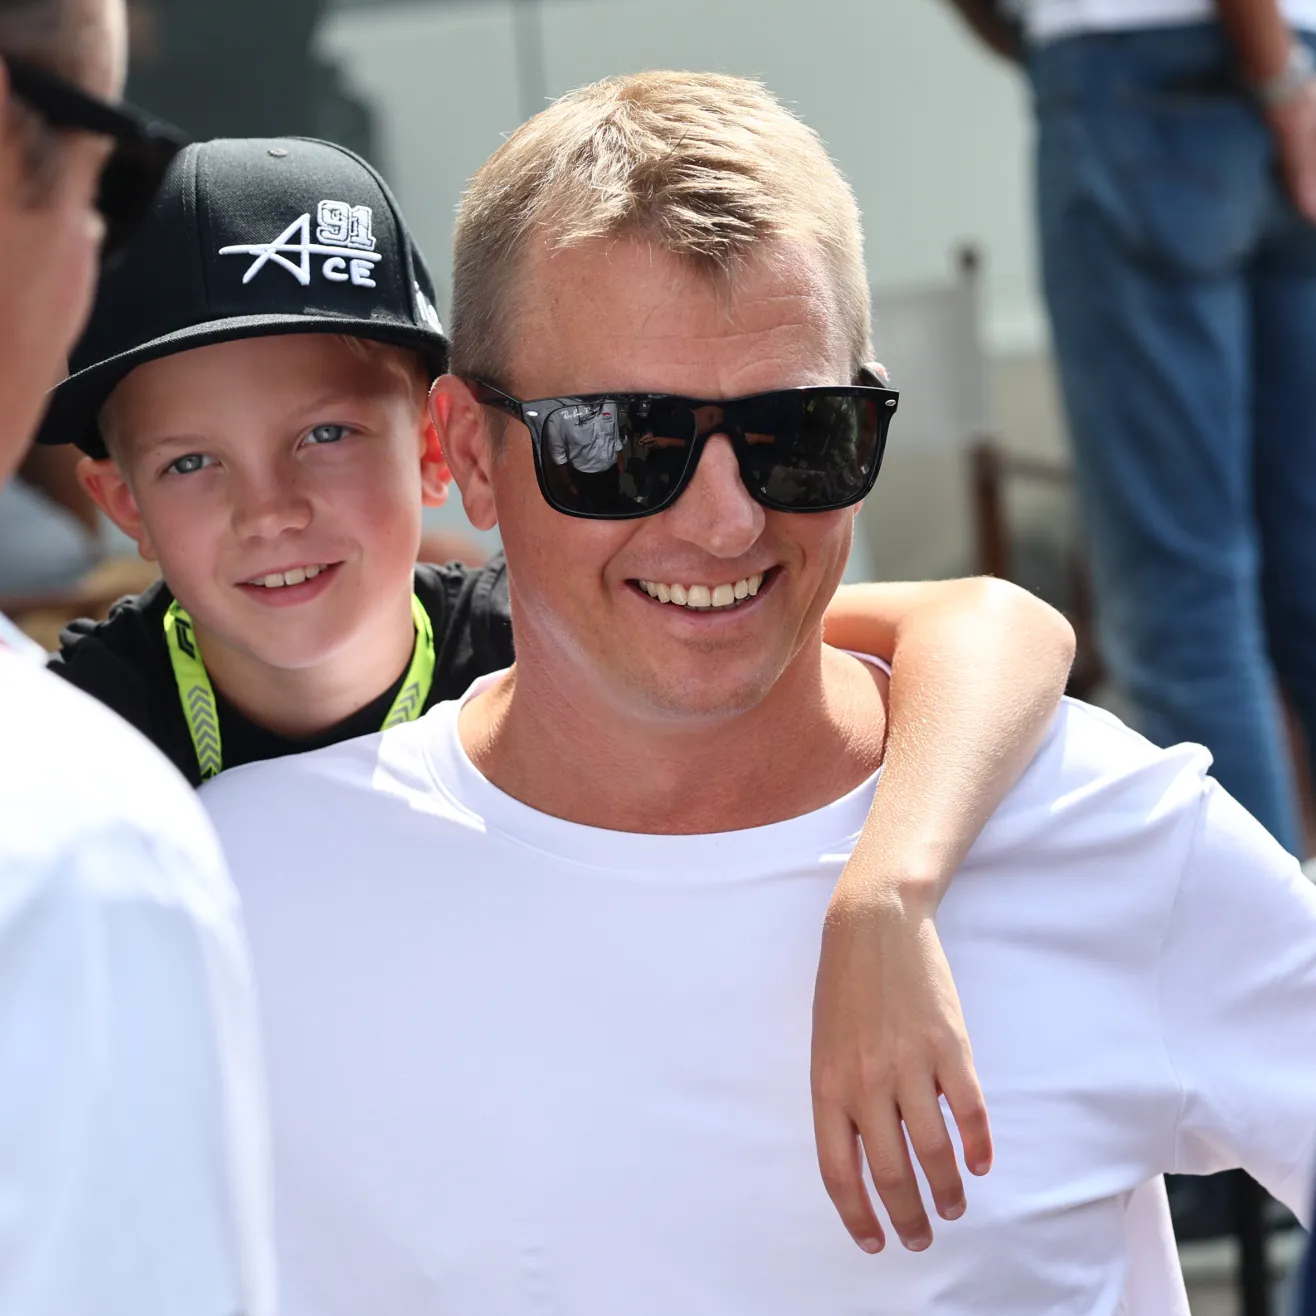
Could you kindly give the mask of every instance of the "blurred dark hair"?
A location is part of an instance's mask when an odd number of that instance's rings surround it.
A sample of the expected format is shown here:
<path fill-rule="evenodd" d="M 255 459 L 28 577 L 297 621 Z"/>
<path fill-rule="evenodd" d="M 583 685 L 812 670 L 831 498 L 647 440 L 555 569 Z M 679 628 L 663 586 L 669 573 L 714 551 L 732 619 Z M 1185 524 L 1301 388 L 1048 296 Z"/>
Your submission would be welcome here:
<path fill-rule="evenodd" d="M 65 39 L 71 0 L 0 0 L 0 54 L 9 54 L 32 60 L 56 72 L 69 73 L 71 65 L 76 65 L 76 53 Z"/>
<path fill-rule="evenodd" d="M 0 0 L 0 58 L 10 56 L 28 61 L 72 80 L 77 80 L 82 61 L 81 34 L 71 21 L 80 8 L 76 0 Z M 23 147 L 30 184 L 29 200 L 38 204 L 48 196 L 57 176 L 61 137 L 35 111 L 25 113 Z"/>

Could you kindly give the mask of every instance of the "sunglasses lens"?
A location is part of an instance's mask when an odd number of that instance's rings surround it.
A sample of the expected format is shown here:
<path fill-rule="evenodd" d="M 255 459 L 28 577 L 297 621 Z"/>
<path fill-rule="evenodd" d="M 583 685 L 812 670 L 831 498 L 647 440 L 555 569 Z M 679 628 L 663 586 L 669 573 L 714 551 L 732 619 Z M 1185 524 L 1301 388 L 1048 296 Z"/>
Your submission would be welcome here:
<path fill-rule="evenodd" d="M 176 143 L 164 138 L 145 137 L 138 140 L 120 142 L 108 161 L 101 176 L 97 206 L 107 226 L 102 259 L 109 264 L 122 255 L 150 210 L 170 163 L 179 149 Z"/>
<path fill-rule="evenodd" d="M 564 405 L 549 413 L 544 421 L 541 451 L 541 474 L 550 501 L 562 511 L 589 517 L 622 517 L 643 515 L 662 506 L 679 486 L 695 437 L 695 418 L 687 406 L 663 400 L 638 397 L 623 399 L 607 399 Z"/>
<path fill-rule="evenodd" d="M 871 488 L 881 458 L 882 432 L 877 399 L 845 392 L 816 391 L 772 395 L 748 404 L 742 422 L 743 444 L 742 473 L 753 496 L 775 510 L 804 512 L 845 507 L 862 499 Z"/>

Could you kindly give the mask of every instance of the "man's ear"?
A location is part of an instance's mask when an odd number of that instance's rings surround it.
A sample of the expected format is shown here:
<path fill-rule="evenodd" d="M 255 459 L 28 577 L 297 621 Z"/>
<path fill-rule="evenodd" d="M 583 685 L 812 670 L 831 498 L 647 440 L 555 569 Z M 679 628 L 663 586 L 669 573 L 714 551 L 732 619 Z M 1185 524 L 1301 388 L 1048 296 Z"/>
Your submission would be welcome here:
<path fill-rule="evenodd" d="M 422 501 L 425 507 L 438 507 L 447 503 L 452 478 L 435 425 L 427 413 L 423 419 L 423 447 L 421 458 Z"/>
<path fill-rule="evenodd" d="M 461 491 L 463 504 L 468 519 L 477 529 L 490 530 L 498 523 L 492 482 L 493 446 L 484 409 L 476 400 L 463 379 L 447 373 L 436 380 L 430 392 L 429 413 L 449 469 Z"/>
<path fill-rule="evenodd" d="M 139 555 L 146 561 L 158 561 L 157 555 L 129 485 L 113 459 L 95 459 L 85 456 L 77 463 L 76 472 L 78 481 L 97 505 L 117 527 L 136 542 Z"/>

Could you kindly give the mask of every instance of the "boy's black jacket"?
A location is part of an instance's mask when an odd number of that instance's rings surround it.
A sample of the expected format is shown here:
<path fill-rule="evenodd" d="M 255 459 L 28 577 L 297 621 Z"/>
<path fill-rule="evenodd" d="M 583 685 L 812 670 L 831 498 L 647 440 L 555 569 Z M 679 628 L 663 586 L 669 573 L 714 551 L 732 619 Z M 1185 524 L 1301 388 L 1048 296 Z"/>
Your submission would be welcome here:
<path fill-rule="evenodd" d="M 76 621 L 62 632 L 60 651 L 49 659 L 50 670 L 104 703 L 144 734 L 174 763 L 194 787 L 201 785 L 200 773 L 165 642 L 163 620 L 173 597 L 161 580 L 143 593 L 117 602 L 104 622 Z M 417 565 L 414 590 L 432 620 L 436 651 L 433 683 L 425 707 L 460 696 L 475 678 L 510 665 L 513 655 L 505 563 L 501 553 L 483 567 Z M 379 730 L 406 675 L 400 672 L 396 683 L 344 721 L 314 737 L 297 740 L 265 729 L 244 716 L 216 691 L 225 769 L 322 747 Z"/>

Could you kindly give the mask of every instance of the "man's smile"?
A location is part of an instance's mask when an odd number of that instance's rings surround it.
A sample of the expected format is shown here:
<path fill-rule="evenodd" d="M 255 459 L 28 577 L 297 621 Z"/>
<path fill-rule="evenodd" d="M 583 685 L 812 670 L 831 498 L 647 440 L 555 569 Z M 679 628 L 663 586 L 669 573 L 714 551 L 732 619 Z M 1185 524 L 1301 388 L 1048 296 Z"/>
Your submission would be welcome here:
<path fill-rule="evenodd" d="M 765 581 L 770 584 L 777 573 L 777 568 L 770 568 L 765 572 L 752 573 L 733 581 L 715 584 L 680 582 L 660 582 L 638 578 L 631 583 L 638 589 L 660 604 L 670 604 L 697 611 L 724 611 L 733 609 L 757 596 Z"/>

